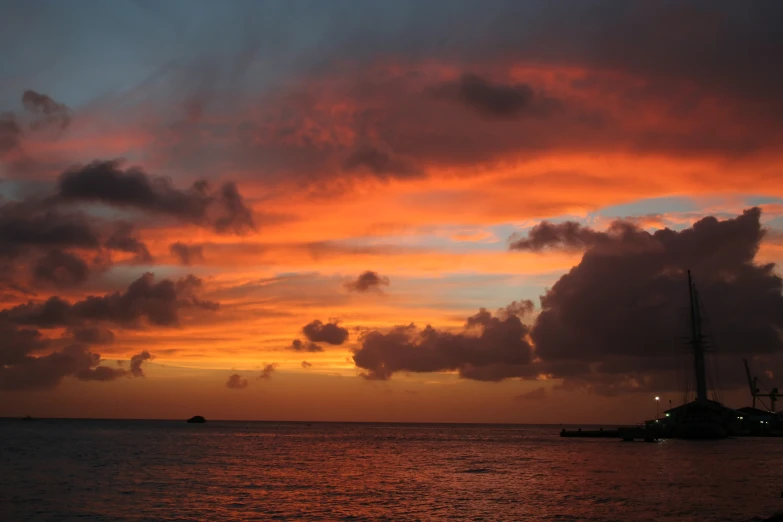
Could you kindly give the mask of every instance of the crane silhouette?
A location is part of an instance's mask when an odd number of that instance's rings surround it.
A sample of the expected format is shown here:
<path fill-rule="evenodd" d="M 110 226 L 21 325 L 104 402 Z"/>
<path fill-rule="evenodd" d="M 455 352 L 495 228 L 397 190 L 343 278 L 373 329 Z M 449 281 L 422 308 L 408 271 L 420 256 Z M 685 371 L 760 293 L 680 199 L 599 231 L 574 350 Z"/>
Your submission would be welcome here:
<path fill-rule="evenodd" d="M 747 359 L 743 359 L 746 371 L 748 382 L 753 400 L 753 408 L 756 408 L 756 398 L 770 398 L 770 411 L 774 413 L 775 411 L 776 402 L 779 396 L 778 388 L 774 388 L 768 393 L 761 393 L 758 384 L 758 377 L 752 377 Z M 760 401 L 762 405 L 766 406 L 763 401 Z"/>

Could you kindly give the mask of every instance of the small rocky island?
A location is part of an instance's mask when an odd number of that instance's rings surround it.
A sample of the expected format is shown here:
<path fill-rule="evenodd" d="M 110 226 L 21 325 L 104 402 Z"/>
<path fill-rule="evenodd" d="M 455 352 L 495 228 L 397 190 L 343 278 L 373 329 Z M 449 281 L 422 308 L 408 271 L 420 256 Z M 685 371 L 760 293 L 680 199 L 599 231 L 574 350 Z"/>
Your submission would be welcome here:
<path fill-rule="evenodd" d="M 206 419 L 202 416 L 198 416 L 198 415 L 192 417 L 185 422 L 190 423 L 205 423 Z"/>

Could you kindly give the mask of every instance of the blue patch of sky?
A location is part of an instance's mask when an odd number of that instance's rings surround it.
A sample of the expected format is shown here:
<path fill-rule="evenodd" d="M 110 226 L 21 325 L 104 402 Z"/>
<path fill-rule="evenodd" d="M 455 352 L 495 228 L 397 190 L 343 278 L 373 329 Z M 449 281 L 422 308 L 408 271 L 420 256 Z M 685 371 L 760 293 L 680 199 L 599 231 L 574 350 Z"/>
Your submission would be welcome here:
<path fill-rule="evenodd" d="M 404 294 L 414 294 L 426 288 L 431 297 L 423 296 L 423 305 L 436 307 L 440 303 L 448 303 L 447 308 L 465 310 L 468 316 L 482 307 L 492 310 L 504 307 L 512 302 L 527 299 L 532 300 L 538 308 L 539 304 L 539 296 L 544 293 L 546 286 L 543 281 L 535 277 L 522 277 L 515 274 L 450 274 L 444 277 L 432 278 L 395 278 L 387 291 Z"/>
<path fill-rule="evenodd" d="M 749 206 L 755 206 L 769 204 L 779 204 L 783 205 L 783 198 L 774 197 L 768 196 L 751 196 L 746 198 L 746 204 Z"/>
<path fill-rule="evenodd" d="M 639 216 L 654 214 L 681 213 L 698 211 L 702 207 L 691 198 L 683 197 L 662 197 L 645 199 L 623 204 L 605 207 L 595 212 L 589 214 L 590 217 L 600 217 L 617 218 Z"/>

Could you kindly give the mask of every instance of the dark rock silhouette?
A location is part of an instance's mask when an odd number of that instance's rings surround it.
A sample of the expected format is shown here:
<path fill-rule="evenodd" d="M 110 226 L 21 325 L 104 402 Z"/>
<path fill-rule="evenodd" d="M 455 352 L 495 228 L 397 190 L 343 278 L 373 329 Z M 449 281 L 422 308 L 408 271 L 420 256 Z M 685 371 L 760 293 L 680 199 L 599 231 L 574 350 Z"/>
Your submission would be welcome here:
<path fill-rule="evenodd" d="M 197 416 L 199 415 L 192 417 L 185 422 L 192 423 L 206 423 L 206 419 L 202 416 Z"/>

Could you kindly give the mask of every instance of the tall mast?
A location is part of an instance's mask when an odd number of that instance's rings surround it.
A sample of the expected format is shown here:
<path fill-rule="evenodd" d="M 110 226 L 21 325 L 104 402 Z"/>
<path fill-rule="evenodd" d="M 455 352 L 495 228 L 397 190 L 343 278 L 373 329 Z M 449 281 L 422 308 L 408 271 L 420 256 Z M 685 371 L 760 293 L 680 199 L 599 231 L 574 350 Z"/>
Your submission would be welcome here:
<path fill-rule="evenodd" d="M 694 355 L 694 367 L 696 376 L 697 396 L 697 401 L 707 401 L 707 391 L 704 352 L 703 342 L 701 331 L 701 320 L 697 293 L 692 282 L 690 270 L 688 270 L 688 276 L 690 307 L 691 331 L 691 343 L 693 347 Z"/>

